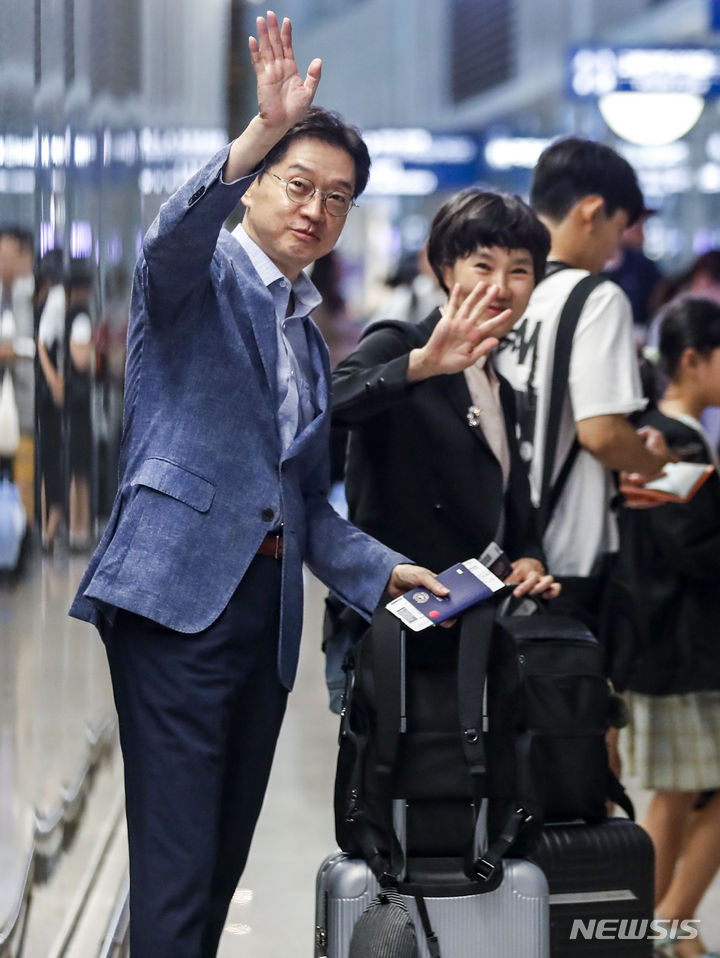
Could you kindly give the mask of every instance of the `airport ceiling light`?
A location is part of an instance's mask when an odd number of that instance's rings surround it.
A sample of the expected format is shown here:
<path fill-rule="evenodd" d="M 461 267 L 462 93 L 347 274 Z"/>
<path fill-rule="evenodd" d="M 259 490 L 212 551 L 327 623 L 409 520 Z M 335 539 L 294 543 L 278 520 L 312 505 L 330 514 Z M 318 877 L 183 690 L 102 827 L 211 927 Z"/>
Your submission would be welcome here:
<path fill-rule="evenodd" d="M 623 140 L 643 146 L 658 146 L 674 142 L 682 138 L 695 126 L 703 111 L 705 100 L 703 96 L 687 92 L 660 92 L 614 91 L 599 96 L 598 104 L 602 117 L 610 129 Z"/>
<path fill-rule="evenodd" d="M 701 46 L 635 47 L 593 45 L 571 49 L 568 60 L 567 89 L 573 100 L 597 101 L 603 118 L 613 132 L 626 141 L 643 146 L 660 146 L 677 141 L 690 131 L 701 115 L 704 102 L 720 97 L 720 49 Z"/>

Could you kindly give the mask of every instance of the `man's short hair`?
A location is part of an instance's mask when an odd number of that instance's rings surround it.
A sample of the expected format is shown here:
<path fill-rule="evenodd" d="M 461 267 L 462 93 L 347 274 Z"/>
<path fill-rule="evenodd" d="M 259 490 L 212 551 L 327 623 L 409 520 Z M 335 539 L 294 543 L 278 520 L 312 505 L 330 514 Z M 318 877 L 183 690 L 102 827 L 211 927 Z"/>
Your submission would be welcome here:
<path fill-rule="evenodd" d="M 428 260 L 443 289 L 448 291 L 443 279 L 443 269 L 473 253 L 479 246 L 527 250 L 532 257 L 535 282 L 543 278 L 550 245 L 550 234 L 533 210 L 518 196 L 486 191 L 472 187 L 463 190 L 451 197 L 438 211 L 431 225 L 427 246 Z"/>
<path fill-rule="evenodd" d="M 318 107 L 312 107 L 303 118 L 291 127 L 266 155 L 264 161 L 264 168 L 268 168 L 282 160 L 293 142 L 300 139 L 309 138 L 321 141 L 345 150 L 353 160 L 355 171 L 355 186 L 353 198 L 359 196 L 367 186 L 371 161 L 367 147 L 358 129 L 345 123 L 341 116 L 335 112 Z"/>
<path fill-rule="evenodd" d="M 635 172 L 627 161 L 607 145 L 584 138 L 569 137 L 554 142 L 543 151 L 534 170 L 530 194 L 531 205 L 539 213 L 559 223 L 577 202 L 590 195 L 597 195 L 603 198 L 606 216 L 612 216 L 620 209 L 627 213 L 629 226 L 637 221 L 645 209 L 642 195 Z"/>

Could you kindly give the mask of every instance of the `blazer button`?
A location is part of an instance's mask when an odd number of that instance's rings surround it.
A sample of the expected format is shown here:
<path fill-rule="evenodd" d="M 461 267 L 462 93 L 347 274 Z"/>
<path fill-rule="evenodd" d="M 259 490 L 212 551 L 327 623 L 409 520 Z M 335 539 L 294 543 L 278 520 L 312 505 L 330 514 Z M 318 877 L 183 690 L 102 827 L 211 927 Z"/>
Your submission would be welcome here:
<path fill-rule="evenodd" d="M 193 194 L 188 202 L 188 206 L 192 206 L 199 199 L 203 196 L 206 191 L 206 187 L 202 186 Z"/>
<path fill-rule="evenodd" d="M 265 521 L 271 521 L 274 517 L 274 510 L 270 508 L 264 508 L 261 512 L 261 518 Z"/>

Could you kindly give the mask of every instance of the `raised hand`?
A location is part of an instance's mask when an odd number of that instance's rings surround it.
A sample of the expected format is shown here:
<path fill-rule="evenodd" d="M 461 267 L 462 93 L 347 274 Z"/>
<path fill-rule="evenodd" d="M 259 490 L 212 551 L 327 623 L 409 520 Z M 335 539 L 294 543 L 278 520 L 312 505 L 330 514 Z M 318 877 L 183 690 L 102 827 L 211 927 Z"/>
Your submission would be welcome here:
<path fill-rule="evenodd" d="M 267 18 L 257 17 L 257 38 L 250 36 L 249 41 L 250 56 L 256 76 L 259 113 L 260 120 L 270 128 L 285 131 L 304 116 L 311 105 L 319 83 L 321 72 L 321 59 L 315 59 L 311 62 L 304 80 L 300 76 L 296 63 L 292 46 L 292 29 L 290 19 L 284 18 L 280 28 L 275 12 L 267 11 Z"/>
<path fill-rule="evenodd" d="M 419 381 L 436 375 L 451 374 L 463 371 L 492 350 L 498 344 L 499 338 L 507 333 L 512 317 L 510 308 L 498 313 L 492 308 L 498 292 L 498 287 L 479 282 L 463 300 L 460 285 L 454 286 L 442 316 L 424 347 L 411 351 L 407 376 L 408 381 Z"/>

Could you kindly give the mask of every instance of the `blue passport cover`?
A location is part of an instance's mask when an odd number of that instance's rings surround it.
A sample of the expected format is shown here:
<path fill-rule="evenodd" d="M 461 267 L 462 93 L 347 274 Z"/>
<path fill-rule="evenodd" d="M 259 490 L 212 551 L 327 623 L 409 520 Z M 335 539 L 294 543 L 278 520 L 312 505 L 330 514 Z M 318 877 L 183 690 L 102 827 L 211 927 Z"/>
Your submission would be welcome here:
<path fill-rule="evenodd" d="M 395 615 L 409 628 L 414 631 L 419 631 L 453 618 L 468 608 L 489 598 L 504 587 L 504 583 L 480 562 L 473 558 L 464 562 L 455 564 L 438 575 L 437 579 L 451 591 L 448 597 L 441 598 L 422 588 L 415 588 L 388 603 L 385 607 Z"/>

